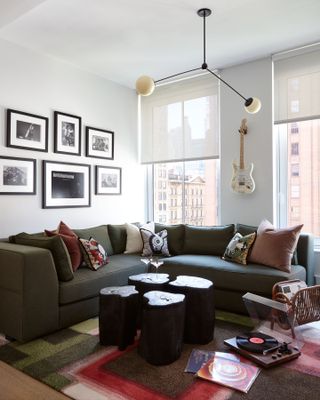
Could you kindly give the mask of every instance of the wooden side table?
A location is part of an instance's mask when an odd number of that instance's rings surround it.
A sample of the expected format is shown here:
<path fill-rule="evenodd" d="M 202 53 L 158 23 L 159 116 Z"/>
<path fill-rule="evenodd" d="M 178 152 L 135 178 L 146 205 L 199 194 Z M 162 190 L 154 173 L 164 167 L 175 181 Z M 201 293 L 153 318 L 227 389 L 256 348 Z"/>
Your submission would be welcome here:
<path fill-rule="evenodd" d="M 108 287 L 101 290 L 99 299 L 100 303 L 99 318 L 99 325 L 100 343 L 104 345 L 118 345 L 119 350 L 124 350 L 128 345 L 133 344 L 136 333 L 136 326 L 139 303 L 139 295 L 133 286 Z"/>
<path fill-rule="evenodd" d="M 162 291 L 151 291 L 144 294 L 143 299 L 143 313 L 141 335 L 138 349 L 138 353 L 148 362 L 154 365 L 166 365 L 172 363 L 180 357 L 182 348 L 184 324 L 185 312 L 185 296 L 181 294 L 175 294 Z"/>
<path fill-rule="evenodd" d="M 159 290 L 166 290 L 167 284 L 169 281 L 169 275 L 164 273 L 144 273 L 130 276 L 129 275 L 128 282 L 129 285 L 134 285 L 136 289 L 139 293 L 139 310 L 137 322 L 137 327 L 140 328 L 141 326 L 141 319 L 143 296 L 146 292 L 150 291 Z"/>
<path fill-rule="evenodd" d="M 215 318 L 214 295 L 214 286 L 211 281 L 203 278 L 191 276 L 180 275 L 173 281 L 168 284 L 168 290 L 171 292 L 184 294 L 186 297 L 186 311 L 184 335 L 184 342 L 196 344 L 205 344 L 210 342 L 213 338 L 214 334 Z"/>

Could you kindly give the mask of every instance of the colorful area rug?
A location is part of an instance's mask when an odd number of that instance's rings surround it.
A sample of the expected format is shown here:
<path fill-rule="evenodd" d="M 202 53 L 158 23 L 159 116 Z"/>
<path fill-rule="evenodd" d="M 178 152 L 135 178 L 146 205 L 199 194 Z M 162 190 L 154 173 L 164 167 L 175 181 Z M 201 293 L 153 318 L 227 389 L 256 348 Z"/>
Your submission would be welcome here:
<path fill-rule="evenodd" d="M 215 330 L 215 339 L 206 346 L 185 345 L 180 359 L 167 366 L 151 366 L 137 354 L 137 343 L 121 352 L 114 346 L 104 347 L 99 344 L 98 327 L 98 319 L 92 319 L 39 339 L 23 344 L 15 342 L 7 342 L 4 338 L 0 338 L 0 359 L 5 362 L 76 400 L 168 400 L 172 399 L 183 400 L 214 400 L 259 399 L 319 399 L 320 387 L 320 328 L 318 324 L 305 325 L 303 333 L 306 342 L 302 350 L 302 356 L 295 360 L 279 366 L 262 370 L 249 392 L 244 394 L 210 382 L 204 381 L 184 371 L 192 348 L 221 351 L 228 351 L 222 340 L 247 331 L 250 324 L 248 318 L 226 313 L 218 313 Z"/>

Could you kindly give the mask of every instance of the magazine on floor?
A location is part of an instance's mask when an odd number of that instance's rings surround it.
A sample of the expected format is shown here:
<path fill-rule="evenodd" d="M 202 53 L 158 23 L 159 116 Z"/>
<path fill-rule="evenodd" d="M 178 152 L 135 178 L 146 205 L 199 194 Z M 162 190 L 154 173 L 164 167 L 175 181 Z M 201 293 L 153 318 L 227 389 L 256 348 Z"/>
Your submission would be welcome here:
<path fill-rule="evenodd" d="M 238 360 L 223 357 L 216 352 L 206 363 L 204 363 L 197 373 L 197 376 L 201 378 L 247 393 L 257 377 L 261 369 L 254 365 L 242 362 Z"/>
<path fill-rule="evenodd" d="M 202 366 L 204 364 L 215 355 L 221 357 L 222 357 L 236 361 L 240 361 L 240 356 L 235 354 L 223 352 L 219 352 L 207 350 L 193 349 L 189 357 L 189 359 L 187 365 L 185 369 L 185 372 L 194 373 L 194 374 L 198 372 L 198 371 Z"/>

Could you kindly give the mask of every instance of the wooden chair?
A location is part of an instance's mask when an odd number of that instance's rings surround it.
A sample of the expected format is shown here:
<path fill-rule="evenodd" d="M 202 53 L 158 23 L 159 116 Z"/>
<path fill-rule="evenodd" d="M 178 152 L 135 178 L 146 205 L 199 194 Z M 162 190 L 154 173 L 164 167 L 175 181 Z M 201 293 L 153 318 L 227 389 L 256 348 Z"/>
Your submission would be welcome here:
<path fill-rule="evenodd" d="M 293 327 L 320 320 L 320 285 L 317 285 L 303 288 L 299 290 L 290 298 L 280 290 L 280 285 L 300 282 L 297 280 L 292 280 L 290 281 L 285 281 L 279 282 L 273 286 L 272 293 L 272 299 L 284 303 L 288 304 L 288 315 L 292 321 L 292 325 L 288 323 L 288 319 L 286 320 L 275 317 L 272 325 L 272 329 L 275 321 L 278 323 L 282 329 L 291 329 L 293 338 L 295 338 L 295 335 Z"/>

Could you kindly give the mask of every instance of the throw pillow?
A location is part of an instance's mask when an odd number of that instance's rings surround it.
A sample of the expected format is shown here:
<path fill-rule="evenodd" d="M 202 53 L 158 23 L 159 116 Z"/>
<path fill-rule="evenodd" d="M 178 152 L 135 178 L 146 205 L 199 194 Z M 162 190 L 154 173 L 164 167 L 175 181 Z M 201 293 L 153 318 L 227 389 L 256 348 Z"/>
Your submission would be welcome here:
<path fill-rule="evenodd" d="M 101 267 L 107 264 L 109 261 L 107 254 L 105 250 L 101 244 L 92 237 L 89 240 L 85 239 L 79 238 L 79 240 L 85 261 L 89 268 L 96 271 Z"/>
<path fill-rule="evenodd" d="M 57 229 L 58 230 L 53 231 L 45 230 L 46 236 L 51 237 L 56 236 L 60 236 L 64 242 L 66 246 L 70 256 L 73 271 L 76 271 L 80 265 L 82 261 L 82 255 L 77 235 L 63 222 L 61 221 Z"/>
<path fill-rule="evenodd" d="M 262 264 L 268 266 L 287 272 L 291 272 L 291 260 L 299 238 L 299 235 L 303 225 L 299 225 L 284 229 L 275 229 L 273 225 L 267 220 L 263 220 L 258 227 L 257 236 L 248 260 L 253 263 Z"/>
<path fill-rule="evenodd" d="M 169 249 L 168 251 L 167 231 L 166 229 L 159 232 L 158 233 L 154 233 L 146 229 L 142 228 L 141 227 L 140 231 L 143 242 L 143 246 L 142 257 L 149 257 L 155 255 L 159 255 L 170 256 Z"/>
<path fill-rule="evenodd" d="M 60 236 L 49 237 L 41 236 L 30 235 L 26 233 L 20 233 L 14 237 L 14 243 L 18 244 L 25 245 L 47 249 L 51 251 L 54 260 L 55 266 L 59 281 L 67 281 L 72 280 L 74 276 L 73 273 L 70 257 L 68 251 L 64 242 Z"/>
<path fill-rule="evenodd" d="M 126 223 L 127 240 L 126 245 L 126 250 L 123 252 L 126 254 L 141 253 L 143 249 L 143 242 L 141 236 L 139 227 L 137 225 L 133 224 Z M 140 227 L 146 229 L 152 232 L 154 232 L 155 229 L 154 222 L 150 222 Z"/>
<path fill-rule="evenodd" d="M 247 264 L 247 257 L 250 249 L 255 240 L 256 234 L 255 232 L 245 236 L 242 236 L 238 231 L 231 240 L 228 245 L 222 258 L 225 260 L 233 261 L 234 262 L 245 265 Z"/>

